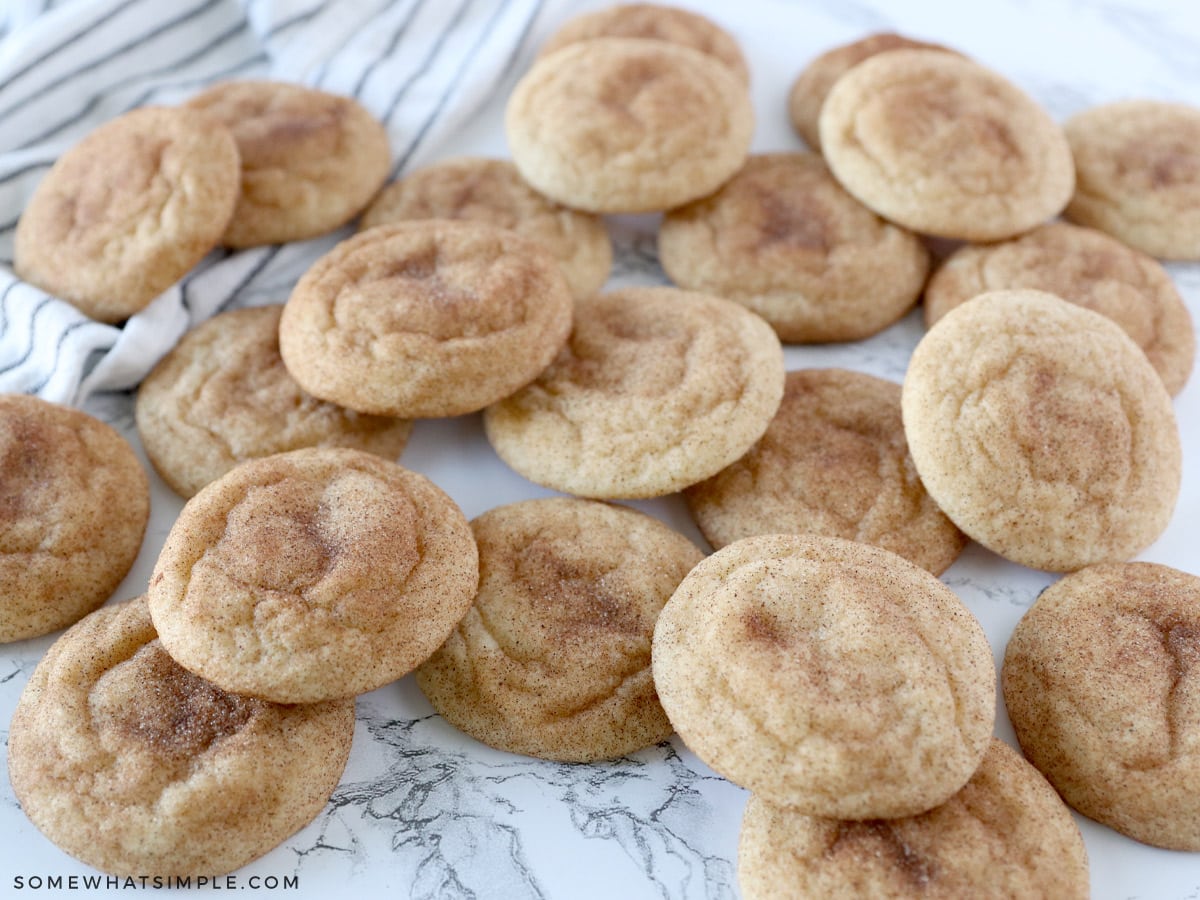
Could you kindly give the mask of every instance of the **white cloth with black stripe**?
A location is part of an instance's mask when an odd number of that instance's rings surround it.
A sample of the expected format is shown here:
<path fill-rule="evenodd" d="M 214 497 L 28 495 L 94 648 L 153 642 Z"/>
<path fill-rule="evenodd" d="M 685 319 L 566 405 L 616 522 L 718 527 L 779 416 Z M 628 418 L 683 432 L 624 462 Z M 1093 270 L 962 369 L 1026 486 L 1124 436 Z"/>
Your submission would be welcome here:
<path fill-rule="evenodd" d="M 179 283 L 120 326 L 101 324 L 15 276 L 12 265 L 15 227 L 24 205 L 57 157 L 95 127 L 136 106 L 179 103 L 210 83 L 230 78 L 271 78 L 297 82 L 356 97 L 386 123 L 393 145 L 393 176 L 435 155 L 437 146 L 491 99 L 516 61 L 546 0 L 6 0 L 0 4 L 0 392 L 34 393 L 50 400 L 78 405 L 92 392 L 133 388 L 189 327 L 227 307 L 282 301 L 300 274 L 347 231 L 308 242 L 236 252 L 215 251 Z"/>

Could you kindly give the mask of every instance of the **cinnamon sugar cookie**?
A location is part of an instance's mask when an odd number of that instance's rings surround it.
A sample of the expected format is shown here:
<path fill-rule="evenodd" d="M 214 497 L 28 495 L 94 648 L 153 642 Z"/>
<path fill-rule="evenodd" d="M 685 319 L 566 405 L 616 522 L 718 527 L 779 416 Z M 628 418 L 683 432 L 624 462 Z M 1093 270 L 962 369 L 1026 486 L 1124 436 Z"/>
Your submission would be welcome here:
<path fill-rule="evenodd" d="M 531 189 L 510 161 L 478 158 L 459 158 L 436 163 L 413 172 L 384 189 L 363 216 L 359 229 L 411 219 L 441 218 L 480 221 L 511 230 L 542 245 L 555 257 L 576 298 L 589 296 L 603 286 L 612 266 L 612 243 L 601 218 L 565 208 Z"/>
<path fill-rule="evenodd" d="M 216 246 L 233 212 L 238 192 L 239 156 L 232 134 L 201 110 L 147 106 L 125 114 L 96 129 L 63 155 L 40 183 L 16 227 L 14 268 L 21 278 L 77 306 L 87 317 L 114 324 L 138 312 L 179 279 Z"/>
<path fill-rule="evenodd" d="M 650 671 L 651 637 L 660 609 L 690 569 L 704 557 L 695 545 L 657 520 L 632 509 L 579 499 L 554 498 L 521 502 L 491 510 L 471 523 L 480 551 L 480 588 L 470 611 L 440 650 L 416 671 L 417 682 L 436 710 L 454 725 L 492 747 L 557 760 L 584 761 L 614 758 L 664 740 L 674 731 L 658 701 Z"/>
<path fill-rule="evenodd" d="M 119 585 L 138 556 L 150 511 L 148 478 L 131 447 L 114 429 L 85 413 L 25 395 L 0 395 L 0 644 L 45 634 L 71 624 L 106 601 Z"/>
<path fill-rule="evenodd" d="M 107 873 L 135 876 L 215 875 L 232 871 L 265 854 L 316 817 L 334 790 L 348 759 L 354 727 L 353 700 L 289 707 L 227 693 L 184 670 L 168 656 L 155 636 L 145 597 L 97 610 L 60 637 L 37 666 L 18 703 L 9 734 L 9 779 L 24 812 L 51 841 L 76 858 Z"/>
<path fill-rule="evenodd" d="M 1200 108 L 1184 104 L 1147 100 L 1131 100 L 1098 106 L 1073 116 L 1064 126 L 1075 160 L 1078 184 L 1064 216 L 1076 222 L 1106 231 L 1132 247 L 1157 257 L 1200 261 Z"/>
<path fill-rule="evenodd" d="M 1010 560 L 1035 568 L 1067 572 L 1096 562 L 1127 560 L 1155 540 L 1170 520 L 1180 486 L 1181 448 L 1170 397 L 1148 359 L 1118 325 L 1106 317 L 1038 290 L 990 291 L 952 310 L 923 337 L 913 354 L 903 386 L 902 411 L 909 447 L 924 485 L 952 521 L 969 536 Z"/>
<path fill-rule="evenodd" d="M 485 410 L 484 420 L 488 441 L 507 464 L 532 481 L 574 495 L 605 498 L 649 497 L 670 493 L 711 476 L 742 455 L 763 434 L 782 397 L 784 374 L 782 352 L 776 336 L 764 321 L 738 305 L 712 296 L 666 288 L 642 287 L 601 294 L 576 304 L 575 323 L 569 340 L 552 365 L 529 386 Z"/>
<path fill-rule="evenodd" d="M 859 541 L 887 549 L 938 575 L 952 563 L 966 544 L 965 536 L 951 523 L 922 486 L 907 447 L 900 410 L 901 385 L 860 373 L 839 369 L 789 371 L 782 404 L 764 435 L 745 455 L 713 477 L 683 491 L 692 514 L 709 543 L 716 549 L 750 535 L 776 533 L 811 533 Z"/>
<path fill-rule="evenodd" d="M 633 3 L 612 6 L 572 18 L 543 44 L 537 55 L 542 58 L 571 43 L 603 37 L 656 39 L 691 48 L 716 59 L 726 65 L 742 83 L 749 84 L 750 76 L 744 56 L 736 40 L 726 31 L 711 20 L 697 13 L 676 7 L 645 3 Z"/>
<path fill-rule="evenodd" d="M 1187 307 L 1167 272 L 1153 259 L 1098 231 L 1057 221 L 1040 227 L 1017 239 L 993 245 L 961 247 L 937 269 L 926 288 L 924 299 L 925 323 L 930 326 L 951 309 L 981 293 L 992 290 L 1031 288 L 1045 291 L 1102 314 L 1118 323 L 1146 354 L 1171 394 L 1177 394 L 1188 380 L 1195 354 L 1195 334 Z"/>
<path fill-rule="evenodd" d="M 941 45 L 914 40 L 895 33 L 877 33 L 827 51 L 813 59 L 799 75 L 791 88 L 788 98 L 788 110 L 791 122 L 796 131 L 813 150 L 819 151 L 821 147 L 818 123 L 821 109 L 829 92 L 838 79 L 855 65 L 877 54 L 898 49 L 922 49 L 955 52 Z"/>
<path fill-rule="evenodd" d="M 244 463 L 199 492 L 185 506 L 168 535 L 149 586 L 150 611 L 164 647 L 182 666 L 227 690 L 284 703 L 308 703 L 363 693 L 401 677 L 434 653 L 465 613 L 478 584 L 477 551 L 467 522 L 454 502 L 424 477 L 361 450 L 317 448 L 294 451 Z"/>
<path fill-rule="evenodd" d="M 935 50 L 896 50 L 876 55 L 853 67 L 832 87 L 820 114 L 821 147 L 834 175 L 850 193 L 885 218 L 919 232 L 949 238 L 986 241 L 1010 238 L 1058 214 L 1070 199 L 1074 183 L 1071 152 L 1061 128 L 1031 98 L 1001 76 L 959 55 Z"/>
<path fill-rule="evenodd" d="M 1200 851 L 1200 577 L 1150 562 L 1097 565 L 1069 575 L 1045 590 L 1016 626 L 1006 650 L 1003 669 L 1004 700 L 1022 749 L 1070 805 L 1080 812 L 1139 841 L 1171 849 Z"/>
<path fill-rule="evenodd" d="M 745 161 L 753 130 L 753 109 L 744 84 L 723 64 L 696 50 L 658 40 L 627 38 L 598 38 L 571 44 L 537 62 L 519 82 L 510 97 L 506 113 L 506 131 L 513 160 L 523 177 L 538 191 L 567 206 L 600 213 L 645 212 L 668 209 L 709 194 L 732 176 Z"/>
<path fill-rule="evenodd" d="M 278 326 L 282 305 L 226 311 L 191 330 L 140 385 L 135 408 L 138 431 L 145 451 L 162 478 L 185 499 L 245 460 L 306 447 L 353 447 L 395 460 L 402 452 L 412 426 L 410 421 L 366 415 L 315 399 L 302 391 L 284 367 L 278 349 Z"/>
<path fill-rule="evenodd" d="M 264 81 L 229 81 L 212 86 L 189 101 L 189 108 L 205 110 L 232 130 L 241 158 L 241 187 L 237 207 L 221 240 L 225 246 L 240 248 L 314 238 L 341 226 L 362 211 L 385 181 L 392 162 L 385 126 L 354 99 L 291 83 Z"/>
<path fill-rule="evenodd" d="M 745 809 L 738 854 L 738 880 L 744 900 L 789 896 L 858 899 L 864 897 L 995 898 L 1038 897 L 1086 900 L 1089 896 L 1088 860 L 1082 837 L 1066 806 L 1036 770 L 1004 743 L 994 738 L 978 769 L 962 789 L 943 804 L 923 814 L 906 818 L 857 821 L 813 818 L 751 796 Z"/>
<path fill-rule="evenodd" d="M 550 363 L 570 332 L 572 296 L 560 269 L 546 250 L 512 232 L 479 222 L 430 220 L 378 226 L 343 242 L 315 263 L 299 281 L 286 304 L 280 324 L 280 350 L 287 369 L 303 389 L 317 397 L 361 412 L 409 418 L 451 416 L 479 410 L 528 384 Z"/>
<path fill-rule="evenodd" d="M 995 671 L 984 631 L 969 610 L 935 577 L 890 552 L 864 544 L 813 535 L 764 535 L 737 541 L 704 560 L 689 573 L 663 609 L 654 632 L 652 668 L 661 703 L 684 743 L 720 774 L 772 802 L 811 815 L 859 819 L 916 815 L 944 802 L 968 781 L 988 747 L 994 723 Z"/>
<path fill-rule="evenodd" d="M 660 260 L 670 279 L 683 288 L 712 293 L 741 303 L 766 319 L 784 342 L 850 341 L 873 335 L 898 319 L 917 302 L 929 267 L 929 254 L 916 236 L 881 219 L 842 189 L 817 154 L 781 153 L 750 157 L 742 170 L 713 195 L 669 212 L 663 219 L 658 240 Z"/>

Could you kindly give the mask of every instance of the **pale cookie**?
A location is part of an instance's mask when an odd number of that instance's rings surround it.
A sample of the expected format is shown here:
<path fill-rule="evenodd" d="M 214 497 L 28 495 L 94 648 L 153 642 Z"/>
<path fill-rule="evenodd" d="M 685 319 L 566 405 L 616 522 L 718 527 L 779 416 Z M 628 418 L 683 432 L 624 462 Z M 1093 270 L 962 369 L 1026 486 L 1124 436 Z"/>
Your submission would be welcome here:
<path fill-rule="evenodd" d="M 665 495 L 707 478 L 742 456 L 765 431 L 782 398 L 784 375 L 782 351 L 773 331 L 763 320 L 734 303 L 711 296 L 668 288 L 641 287 L 601 294 L 576 304 L 575 323 L 569 341 L 550 367 L 528 387 L 484 411 L 487 438 L 505 463 L 533 482 L 567 493 L 598 498 L 633 498 Z"/>
<path fill-rule="evenodd" d="M 1157 261 L 1101 232 L 1061 222 L 1043 225 L 1015 240 L 987 246 L 962 246 L 937 269 L 924 292 L 924 315 L 927 328 L 953 308 L 979 294 L 990 290 L 1030 288 L 1047 291 L 1078 305 L 1101 313 L 1119 324 L 1147 356 L 1172 395 L 1183 389 L 1192 368 L 1196 341 L 1191 317 L 1183 300 L 1166 271 Z"/>
<path fill-rule="evenodd" d="M 877 54 L 898 49 L 922 49 L 955 52 L 941 45 L 914 40 L 895 33 L 877 33 L 845 45 L 836 47 L 814 58 L 795 80 L 788 96 L 788 113 L 794 129 L 813 150 L 820 151 L 819 115 L 827 95 L 839 78 L 855 65 Z"/>
<path fill-rule="evenodd" d="M 185 506 L 168 535 L 149 585 L 150 610 L 165 649 L 185 668 L 230 691 L 286 703 L 308 703 L 366 692 L 400 678 L 431 655 L 441 645 L 470 606 L 478 582 L 477 551 L 467 521 L 453 501 L 425 477 L 363 451 L 340 448 L 299 450 L 246 462 L 200 491 Z"/>
<path fill-rule="evenodd" d="M 436 163 L 413 172 L 383 190 L 363 216 L 359 229 L 411 219 L 443 218 L 479 221 L 511 230 L 542 245 L 557 260 L 575 297 L 586 297 L 603 287 L 612 266 L 612 243 L 601 218 L 565 208 L 531 189 L 510 161 L 478 158 L 459 158 Z"/>
<path fill-rule="evenodd" d="M 0 644 L 45 634 L 71 624 L 105 602 L 119 585 L 138 556 L 150 511 L 148 477 L 129 444 L 113 428 L 82 412 L 23 395 L 0 395 Z"/>
<path fill-rule="evenodd" d="M 750 157 L 743 169 L 713 195 L 667 213 L 658 236 L 659 258 L 670 279 L 683 288 L 716 294 L 741 303 L 767 320 L 784 342 L 852 341 L 872 335 L 893 323 L 917 302 L 928 271 L 930 256 L 917 236 L 881 219 L 846 192 L 830 174 L 823 160 L 816 154 L 784 153 Z"/>
<path fill-rule="evenodd" d="M 1044 591 L 1014 629 L 1003 660 L 1003 690 L 1009 715 L 1024 752 L 1074 809 L 1139 841 L 1171 849 L 1200 851 L 1200 577 L 1150 562 L 1090 566 L 1063 579 Z"/>
<path fill-rule="evenodd" d="M 1118 325 L 1106 317 L 1037 290 L 988 292 L 953 310 L 925 335 L 913 353 L 903 386 L 902 413 L 911 453 L 926 489 L 961 530 L 1000 555 L 1032 568 L 1068 572 L 1096 562 L 1127 560 L 1154 541 L 1167 526 L 1180 488 L 1181 445 L 1169 394 L 1147 358 Z"/>
<path fill-rule="evenodd" d="M 574 17 L 548 38 L 539 51 L 539 59 L 571 43 L 605 37 L 656 39 L 691 48 L 716 59 L 728 67 L 742 83 L 749 84 L 750 75 L 745 58 L 735 38 L 711 20 L 695 12 L 675 7 L 644 3 L 613 6 Z"/>
<path fill-rule="evenodd" d="M 1132 247 L 1159 258 L 1200 261 L 1200 108 L 1183 104 L 1148 100 L 1134 100 L 1101 105 L 1073 116 L 1064 126 L 1076 163 L 1077 183 L 1074 195 L 1064 214 L 1073 221 L 1106 231 Z"/>
<path fill-rule="evenodd" d="M 698 51 L 662 41 L 630 38 L 598 38 L 571 44 L 536 63 L 515 87 L 506 109 L 506 131 L 513 160 L 523 177 L 538 191 L 567 206 L 598 213 L 651 212 L 680 205 L 713 192 L 742 166 L 749 148 L 754 122 L 753 109 L 745 85 L 723 64 Z"/>
<path fill-rule="evenodd" d="M 386 179 L 392 162 L 388 136 L 383 124 L 354 99 L 295 84 L 266 81 L 232 81 L 217 84 L 188 101 L 188 107 L 209 111 L 233 132 L 241 157 L 241 187 L 236 209 L 221 239 L 225 246 L 241 248 L 309 239 L 336 229 L 361 213 Z"/>
<path fill-rule="evenodd" d="M 789 371 L 782 404 L 763 437 L 741 458 L 713 477 L 683 491 L 692 514 L 709 543 L 717 549 L 747 536 L 774 533 L 810 533 L 864 542 L 889 550 L 938 575 L 956 559 L 967 541 L 922 487 L 905 440 L 900 408 L 901 385 L 864 374 L 838 369 Z"/>
<path fill-rule="evenodd" d="M 745 808 L 738 851 L 738 880 L 744 900 L 786 897 L 841 898 L 856 900 L 865 897 L 912 898 L 1032 898 L 1088 900 L 1089 894 L 1088 860 L 1082 836 L 1067 807 L 1036 770 L 1004 742 L 993 739 L 978 769 L 962 789 L 943 804 L 923 814 L 905 818 L 852 821 L 810 817 L 751 796 Z"/>
<path fill-rule="evenodd" d="M 559 267 L 547 251 L 512 232 L 479 222 L 430 220 L 378 226 L 343 242 L 315 263 L 299 281 L 286 304 L 280 325 L 280 346 L 284 364 L 302 388 L 317 397 L 362 412 L 408 418 L 452 416 L 477 411 L 528 384 L 552 361 L 570 331 L 572 295 Z"/>
<path fill-rule="evenodd" d="M 1017 235 L 1058 214 L 1071 198 L 1074 182 L 1071 152 L 1062 130 L 1032 98 L 997 74 L 959 55 L 936 50 L 896 50 L 876 55 L 853 67 L 832 87 L 820 114 L 821 146 L 832 172 L 851 194 L 885 218 L 916 231 L 942 237 L 978 241 L 999 240 Z"/>
<path fill-rule="evenodd" d="M 665 606 L 654 631 L 652 668 L 661 703 L 684 743 L 717 772 L 772 802 L 812 815 L 859 819 L 916 815 L 944 802 L 967 783 L 987 749 L 994 723 L 995 673 L 991 652 L 980 624 L 954 594 L 929 573 L 878 547 L 814 535 L 765 535 L 737 541 L 709 557 L 691 571 Z"/>
<path fill-rule="evenodd" d="M 588 761 L 615 758 L 668 739 L 673 729 L 657 699 L 650 668 L 651 640 L 659 612 L 681 580 L 705 555 L 695 545 L 657 520 L 629 508 L 569 497 L 525 501 L 491 510 L 471 522 L 480 551 L 480 587 L 473 606 L 442 648 L 416 671 L 416 681 L 437 711 L 453 725 L 494 748 L 555 760 Z"/>
<path fill-rule="evenodd" d="M 306 447 L 354 447 L 393 460 L 400 456 L 412 427 L 408 420 L 365 415 L 319 400 L 305 393 L 288 373 L 279 354 L 278 331 L 281 304 L 225 312 L 192 329 L 140 385 L 134 410 L 143 449 L 161 476 L 179 494 L 187 499 L 243 461 Z"/>
<path fill-rule="evenodd" d="M 352 699 L 293 707 L 229 694 L 186 671 L 171 659 L 158 641 L 143 597 L 95 611 L 56 641 L 35 670 L 18 703 L 9 734 L 8 773 L 21 808 L 46 837 L 75 858 L 108 873 L 132 876 L 216 875 L 232 871 L 265 854 L 315 818 L 336 788 L 348 758 L 355 725 Z"/>
<path fill-rule="evenodd" d="M 148 107 L 129 112 L 101 126 L 60 157 L 36 189 L 16 227 L 14 268 L 21 278 L 75 305 L 84 314 L 101 322 L 116 323 L 138 312 L 175 283 L 216 246 L 234 210 L 238 192 L 239 156 L 230 131 L 201 111 L 180 108 Z"/>

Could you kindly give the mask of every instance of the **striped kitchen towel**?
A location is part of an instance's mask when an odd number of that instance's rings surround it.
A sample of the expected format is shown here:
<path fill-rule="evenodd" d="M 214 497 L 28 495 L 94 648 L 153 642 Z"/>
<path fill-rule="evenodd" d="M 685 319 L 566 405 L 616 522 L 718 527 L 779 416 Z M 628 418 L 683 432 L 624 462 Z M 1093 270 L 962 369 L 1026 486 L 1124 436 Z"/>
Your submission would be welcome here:
<path fill-rule="evenodd" d="M 428 160 L 442 142 L 489 101 L 519 61 L 548 0 L 7 0 L 0 4 L 0 392 L 35 393 L 49 400 L 78 405 L 92 392 L 132 388 L 189 327 L 225 308 L 283 300 L 300 274 L 345 233 L 301 243 L 235 252 L 215 251 L 181 281 L 120 327 L 95 322 L 60 300 L 15 277 L 12 264 L 15 227 L 25 203 L 56 158 L 95 127 L 136 106 L 180 103 L 210 83 L 231 78 L 269 78 L 292 81 L 355 97 L 385 122 L 392 141 L 395 176 L 416 160 Z"/>

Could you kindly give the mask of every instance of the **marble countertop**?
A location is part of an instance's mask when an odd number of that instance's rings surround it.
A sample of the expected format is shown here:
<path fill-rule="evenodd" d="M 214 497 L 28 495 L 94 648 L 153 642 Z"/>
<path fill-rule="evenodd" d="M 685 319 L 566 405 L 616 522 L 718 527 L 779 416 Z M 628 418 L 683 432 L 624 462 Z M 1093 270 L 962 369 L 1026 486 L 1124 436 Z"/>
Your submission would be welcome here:
<path fill-rule="evenodd" d="M 458 733 L 433 712 L 410 677 L 358 699 L 355 741 L 348 768 L 328 807 L 311 825 L 219 886 L 297 897 L 347 895 L 369 897 L 736 898 L 736 846 L 746 792 L 714 774 L 676 739 L 620 760 L 592 765 L 548 763 L 492 750 Z M 1067 2 L 889 2 L 885 0 L 745 0 L 737 4 L 693 2 L 732 31 L 749 51 L 758 120 L 754 151 L 789 150 L 803 146 L 786 121 L 785 98 L 794 76 L 817 53 L 870 32 L 891 30 L 952 45 L 1006 75 L 1044 104 L 1058 120 L 1097 103 L 1133 96 L 1200 103 L 1200 8 L 1189 0 Z M 499 504 L 550 494 L 511 472 L 488 448 L 478 415 L 417 423 L 401 463 L 433 478 L 473 517 Z M 1157 850 L 1077 816 L 1090 854 L 1093 897 L 1176 899 L 1200 896 L 1200 855 Z M 1015 623 L 1054 576 L 1021 568 L 973 544 L 942 578 L 982 621 L 998 664 Z M 1200 521 L 1200 375 L 1175 400 L 1186 459 L 1182 494 L 1168 531 L 1139 557 L 1196 572 Z M 46 841 L 20 812 L 6 778 L 0 786 L 0 895 L 15 895 L 15 880 L 96 874 Z M 923 329 L 917 312 L 880 334 L 859 343 L 787 349 L 788 368 L 842 366 L 899 381 Z M 414 164 L 461 153 L 504 155 L 503 102 L 516 76 L 527 68 L 534 49 L 575 7 L 550 2 L 535 23 L 512 76 L 465 129 Z M 611 286 L 666 282 L 656 260 L 653 216 L 611 220 L 617 253 Z M 161 543 L 183 503 L 152 474 L 152 518 L 143 550 L 114 600 L 142 594 Z M 0 728 L 5 729 L 27 677 L 55 636 L 0 647 Z M 92 397 L 87 410 L 116 425 L 138 447 L 128 394 Z M 704 545 L 679 496 L 631 504 L 655 515 Z M 1200 263 L 1169 265 L 1194 317 L 1200 320 Z M 1016 743 L 1001 702 L 996 734 Z M 244 298 L 247 303 L 279 302 L 290 285 L 280 285 L 276 294 Z M 284 879 L 294 876 L 299 887 L 284 890 Z M 129 887 L 96 893 L 124 896 Z"/>

